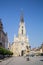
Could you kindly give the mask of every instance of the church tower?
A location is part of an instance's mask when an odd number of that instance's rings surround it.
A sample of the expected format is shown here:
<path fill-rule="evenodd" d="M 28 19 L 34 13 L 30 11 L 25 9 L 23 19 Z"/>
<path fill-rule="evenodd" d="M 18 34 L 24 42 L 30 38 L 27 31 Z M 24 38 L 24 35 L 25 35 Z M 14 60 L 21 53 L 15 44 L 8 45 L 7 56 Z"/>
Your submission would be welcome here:
<path fill-rule="evenodd" d="M 23 14 L 21 14 L 20 21 L 18 33 L 19 36 L 26 36 L 26 30 L 24 20 Z"/>

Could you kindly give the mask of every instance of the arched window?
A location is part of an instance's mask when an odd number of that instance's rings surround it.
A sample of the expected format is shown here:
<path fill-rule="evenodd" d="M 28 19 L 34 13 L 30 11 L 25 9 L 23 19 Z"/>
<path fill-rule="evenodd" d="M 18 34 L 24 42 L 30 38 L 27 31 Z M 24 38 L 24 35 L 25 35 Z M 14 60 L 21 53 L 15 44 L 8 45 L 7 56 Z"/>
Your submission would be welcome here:
<path fill-rule="evenodd" d="M 23 35 L 23 31 L 22 29 L 22 33 Z"/>

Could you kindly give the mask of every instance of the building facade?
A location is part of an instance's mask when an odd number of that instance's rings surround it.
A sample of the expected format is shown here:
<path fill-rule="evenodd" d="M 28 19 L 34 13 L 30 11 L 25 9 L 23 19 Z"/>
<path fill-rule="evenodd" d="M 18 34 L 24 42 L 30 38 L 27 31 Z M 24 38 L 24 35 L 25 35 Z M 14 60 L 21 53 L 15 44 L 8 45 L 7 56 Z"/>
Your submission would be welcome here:
<path fill-rule="evenodd" d="M 43 53 L 43 41 L 42 43 L 39 49 L 40 49 L 40 53 Z"/>
<path fill-rule="evenodd" d="M 26 30 L 24 20 L 23 14 L 22 16 L 21 14 L 19 27 L 18 31 L 18 35 L 14 37 L 14 40 L 11 46 L 11 51 L 13 51 L 14 56 L 23 56 L 28 54 L 30 50 L 30 47 L 28 38 L 26 34 Z"/>
<path fill-rule="evenodd" d="M 34 54 L 35 55 L 41 55 L 39 54 L 43 53 L 43 41 L 41 45 L 39 46 L 41 47 L 35 48 L 33 48 L 30 53 Z"/>
<path fill-rule="evenodd" d="M 8 41 L 7 32 L 6 34 L 3 30 L 3 25 L 1 19 L 0 20 L 0 47 L 7 48 L 8 48 Z"/>

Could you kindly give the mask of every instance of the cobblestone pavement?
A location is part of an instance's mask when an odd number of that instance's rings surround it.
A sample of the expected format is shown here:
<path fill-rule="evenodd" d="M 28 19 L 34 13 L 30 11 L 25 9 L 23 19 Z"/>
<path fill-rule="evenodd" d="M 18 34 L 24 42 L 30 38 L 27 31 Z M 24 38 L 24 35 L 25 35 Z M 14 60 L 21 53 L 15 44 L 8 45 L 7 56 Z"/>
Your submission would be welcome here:
<path fill-rule="evenodd" d="M 30 59 L 28 62 L 26 57 L 14 57 L 4 60 L 1 62 L 0 61 L 0 65 L 43 65 L 43 57 L 42 56 L 40 57 L 29 57 Z"/>

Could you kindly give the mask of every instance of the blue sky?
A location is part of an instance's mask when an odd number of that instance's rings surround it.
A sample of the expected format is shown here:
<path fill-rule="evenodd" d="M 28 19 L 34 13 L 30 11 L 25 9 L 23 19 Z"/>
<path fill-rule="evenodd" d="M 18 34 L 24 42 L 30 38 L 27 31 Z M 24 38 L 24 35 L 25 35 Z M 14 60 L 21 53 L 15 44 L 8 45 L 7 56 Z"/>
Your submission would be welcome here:
<path fill-rule="evenodd" d="M 27 34 L 29 38 L 30 45 L 33 49 L 33 47 L 37 47 L 41 45 L 43 41 L 43 0 L 0 0 L 0 17 L 2 20 L 3 25 L 4 29 L 4 31 L 8 33 L 8 37 L 10 42 L 13 42 L 14 35 L 17 35 L 19 26 L 20 20 L 21 9 L 23 9 L 24 17 L 24 22 L 25 20 Z"/>

